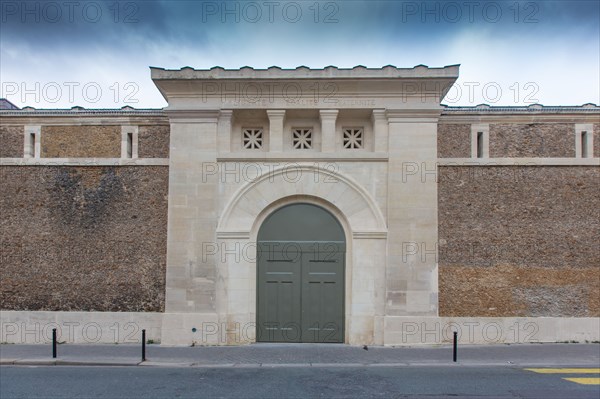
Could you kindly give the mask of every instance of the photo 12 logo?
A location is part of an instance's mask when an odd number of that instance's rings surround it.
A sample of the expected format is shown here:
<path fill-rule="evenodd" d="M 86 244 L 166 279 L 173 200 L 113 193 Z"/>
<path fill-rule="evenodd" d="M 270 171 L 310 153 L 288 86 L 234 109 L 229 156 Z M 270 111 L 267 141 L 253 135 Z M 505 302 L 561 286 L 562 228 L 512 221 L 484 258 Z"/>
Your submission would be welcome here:
<path fill-rule="evenodd" d="M 470 81 L 468 82 L 457 82 L 446 90 L 443 102 L 449 104 L 465 103 L 474 105 L 482 103 L 491 104 L 495 104 L 500 102 L 518 104 L 534 104 L 539 102 L 539 98 L 540 86 L 535 82 L 513 82 L 510 86 L 501 84 L 493 81 L 489 82 L 480 82 Z"/>
<path fill-rule="evenodd" d="M 332 162 L 314 163 L 309 166 L 297 163 L 287 163 L 271 162 L 267 163 L 255 162 L 202 162 L 202 182 L 205 183 L 217 179 L 222 183 L 252 183 L 265 178 L 269 183 L 273 183 L 276 179 L 280 178 L 284 183 L 296 183 L 300 181 L 304 178 L 309 178 L 315 183 L 338 183 L 338 179 L 334 176 L 339 172 L 339 165 Z"/>
<path fill-rule="evenodd" d="M 300 262 L 302 255 L 302 249 L 299 243 L 295 242 L 261 242 L 260 246 L 255 242 L 209 241 L 211 242 L 202 242 L 201 246 L 203 263 L 215 261 L 223 263 L 232 263 L 246 265 L 248 266 L 262 260 L 266 260 L 279 259 L 288 262 Z M 314 261 L 321 260 L 331 260 L 340 254 L 344 252 L 343 246 L 336 242 L 316 242 L 309 245 L 311 252 Z"/>
<path fill-rule="evenodd" d="M 403 344 L 410 343 L 434 343 L 438 344 L 452 342 L 454 332 L 457 333 L 458 342 L 467 344 L 494 343 L 533 343 L 538 342 L 539 325 L 535 322 L 526 320 L 518 321 L 520 320 L 504 322 L 496 321 L 485 322 L 473 320 L 469 320 L 442 322 L 402 322 L 400 328 Z"/>
<path fill-rule="evenodd" d="M 401 1 L 401 23 L 408 23 L 420 22 L 425 24 L 438 23 L 499 23 L 503 21 L 528 24 L 539 23 L 540 5 L 536 2 L 506 1 L 412 1 Z"/>
<path fill-rule="evenodd" d="M 141 342 L 141 328 L 136 322 L 127 322 L 123 323 L 115 322 L 109 323 L 69 321 L 43 323 L 37 322 L 4 322 L 0 323 L 0 342 L 6 343 L 27 344 L 40 344 L 52 342 L 53 334 L 53 330 L 56 330 L 57 340 L 60 343 L 137 343 Z"/>
<path fill-rule="evenodd" d="M 402 183 L 411 184 L 417 183 L 428 184 L 453 181 L 459 184 L 466 189 L 469 185 L 477 182 L 486 184 L 494 180 L 499 180 L 509 183 L 523 183 L 532 180 L 533 174 L 532 169 L 527 167 L 540 165 L 532 160 L 518 161 L 508 164 L 494 160 L 474 159 L 461 163 L 450 161 L 442 163 L 438 162 L 430 162 L 404 161 L 401 165 L 401 178 Z M 543 149 L 544 143 L 542 139 L 538 139 L 537 148 Z M 511 169 L 504 166 L 516 166 Z"/>
<path fill-rule="evenodd" d="M 53 24 L 64 23 L 76 24 L 81 23 L 98 23 L 105 20 L 114 23 L 120 23 L 131 24 L 139 22 L 138 15 L 140 8 L 138 2 L 126 1 L 1 1 L 0 6 L 0 19 L 3 24 L 18 23 L 28 24 L 33 23 Z"/>
<path fill-rule="evenodd" d="M 224 82 L 225 83 L 211 82 L 202 82 L 200 85 L 201 98 L 204 103 L 217 100 L 224 105 L 230 105 L 257 104 L 270 105 L 281 99 L 287 103 L 294 104 L 316 105 L 321 102 L 327 104 L 335 104 L 339 102 L 337 97 L 339 90 L 337 83 L 333 82 L 317 82 L 313 83 L 293 82 L 264 82 L 256 83 L 252 82 L 246 83 Z"/>
<path fill-rule="evenodd" d="M 90 104 L 95 104 L 104 100 L 112 102 L 116 104 L 135 104 L 139 102 L 137 96 L 139 92 L 139 85 L 134 82 L 115 82 L 108 86 L 93 81 L 83 82 L 11 82 L 1 82 L 0 98 L 14 98 L 24 104 L 32 104 L 49 103 L 53 104 L 60 103 L 66 103 L 75 105 Z"/>
<path fill-rule="evenodd" d="M 298 2 L 292 1 L 215 1 L 204 1 L 202 4 L 202 23 L 216 22 L 227 23 L 258 23 L 262 22 L 273 23 L 281 22 L 290 23 L 309 22 L 330 24 L 339 22 L 338 18 L 340 7 L 338 2 L 328 1 L 302 1 Z"/>

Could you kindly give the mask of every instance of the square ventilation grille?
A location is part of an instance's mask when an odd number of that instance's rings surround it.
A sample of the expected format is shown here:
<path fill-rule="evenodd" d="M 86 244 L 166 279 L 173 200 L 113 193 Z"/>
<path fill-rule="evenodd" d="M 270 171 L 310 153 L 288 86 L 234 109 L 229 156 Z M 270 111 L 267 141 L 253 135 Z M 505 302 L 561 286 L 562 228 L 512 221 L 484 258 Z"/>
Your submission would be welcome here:
<path fill-rule="evenodd" d="M 343 128 L 343 147 L 346 149 L 362 149 L 364 144 L 364 132 L 363 128 Z"/>
<path fill-rule="evenodd" d="M 313 149 L 313 133 L 311 128 L 294 128 L 292 131 L 292 143 L 294 149 Z"/>
<path fill-rule="evenodd" d="M 263 145 L 263 128 L 245 128 L 242 133 L 243 149 L 262 149 Z"/>

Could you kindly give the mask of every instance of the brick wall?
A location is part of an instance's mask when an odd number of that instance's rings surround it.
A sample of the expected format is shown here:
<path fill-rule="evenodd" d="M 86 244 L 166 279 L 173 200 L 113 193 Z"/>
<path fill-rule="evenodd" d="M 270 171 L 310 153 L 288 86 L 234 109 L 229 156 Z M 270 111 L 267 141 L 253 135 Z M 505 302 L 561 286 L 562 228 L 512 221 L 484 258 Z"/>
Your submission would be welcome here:
<path fill-rule="evenodd" d="M 167 221 L 168 167 L 70 167 L 34 166 L 30 167 L 0 167 L 0 215 L 0 235 L 2 252 L 0 272 L 0 310 L 164 311 Z"/>
<path fill-rule="evenodd" d="M 600 232 L 600 169 L 592 167 L 441 167 L 438 186 L 440 252 L 439 265 L 440 316 L 600 316 L 600 293 L 597 288 L 600 277 L 600 247 L 597 242 Z"/>

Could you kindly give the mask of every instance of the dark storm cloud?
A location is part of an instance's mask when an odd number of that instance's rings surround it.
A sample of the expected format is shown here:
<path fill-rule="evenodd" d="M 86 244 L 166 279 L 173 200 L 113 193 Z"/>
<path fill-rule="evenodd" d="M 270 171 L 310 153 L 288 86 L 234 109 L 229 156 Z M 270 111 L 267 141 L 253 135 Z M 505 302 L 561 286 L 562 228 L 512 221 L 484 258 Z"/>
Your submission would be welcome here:
<path fill-rule="evenodd" d="M 206 36 L 204 32 L 209 26 L 196 23 L 196 14 L 200 5 L 189 4 L 185 7 L 183 2 L 142 1 L 3 1 L 1 9 L 2 33 L 1 41 L 5 44 L 27 43 L 43 49 L 67 46 L 72 49 L 80 47 L 100 47 L 109 46 L 113 48 L 145 45 L 154 42 L 164 42 L 190 40 L 201 43 Z"/>
<path fill-rule="evenodd" d="M 67 47 L 72 50 L 108 47 L 113 51 L 162 44 L 186 44 L 198 48 L 240 33 L 239 42 L 249 40 L 255 31 L 266 31 L 274 37 L 291 35 L 295 41 L 306 37 L 315 40 L 335 38 L 340 41 L 351 40 L 358 34 L 394 42 L 405 40 L 420 42 L 448 39 L 449 35 L 474 27 L 509 36 L 542 34 L 550 32 L 565 34 L 575 26 L 581 28 L 598 29 L 598 1 L 360 1 L 202 1 L 97 1 L 3 1 L 1 9 L 2 28 L 0 41 L 4 47 L 23 43 L 43 51 L 53 48 Z"/>
<path fill-rule="evenodd" d="M 597 76 L 600 41 L 599 1 L 408 1 L 310 0 L 282 1 L 274 0 L 242 1 L 69 1 L 0 1 L 0 80 L 30 87 L 38 81 L 42 88 L 48 82 L 98 82 L 106 93 L 112 93 L 116 81 L 122 89 L 132 81 L 139 87 L 139 105 L 163 106 L 162 99 L 149 78 L 148 65 L 175 68 L 186 66 L 207 68 L 218 65 L 228 68 L 237 68 L 246 65 L 261 68 L 276 65 L 287 68 L 303 65 L 316 68 L 332 65 L 350 67 L 360 64 L 370 67 L 380 67 L 388 63 L 407 68 L 421 63 L 433 66 L 462 63 L 461 79 L 485 82 L 502 81 L 505 93 L 510 93 L 515 81 L 525 84 L 534 81 L 539 87 L 541 102 L 561 104 L 568 93 L 570 103 L 598 102 Z M 111 99 L 85 106 L 113 106 L 122 102 Z M 31 102 L 31 98 L 13 94 L 11 98 L 21 105 Z M 41 99 L 38 106 L 73 105 L 72 101 L 45 104 Z M 583 62 L 571 63 L 582 54 L 587 54 Z"/>
<path fill-rule="evenodd" d="M 521 39 L 538 34 L 554 33 L 568 36 L 570 30 L 582 28 L 588 29 L 592 32 L 598 32 L 599 18 L 599 2 L 594 0 L 580 1 L 487 1 L 374 1 L 360 4 L 364 8 L 360 15 L 368 21 L 368 15 L 372 15 L 372 20 L 386 32 L 397 39 L 409 39 L 417 41 L 440 40 L 448 39 L 448 35 L 474 28 L 511 38 L 518 35 Z"/>

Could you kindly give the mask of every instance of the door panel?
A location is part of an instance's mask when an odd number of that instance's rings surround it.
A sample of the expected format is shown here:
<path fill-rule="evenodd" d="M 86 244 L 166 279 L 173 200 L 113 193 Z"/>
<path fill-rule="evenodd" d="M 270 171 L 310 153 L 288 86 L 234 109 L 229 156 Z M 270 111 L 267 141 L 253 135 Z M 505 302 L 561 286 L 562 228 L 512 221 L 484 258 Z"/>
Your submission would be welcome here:
<path fill-rule="evenodd" d="M 259 248 L 258 259 L 258 317 L 257 340 L 271 342 L 300 342 L 301 334 L 300 328 L 301 312 L 301 256 L 289 257 L 289 258 L 261 244 Z"/>
<path fill-rule="evenodd" d="M 344 294 L 344 252 L 337 251 L 334 253 L 330 251 L 322 252 L 311 252 L 305 253 L 303 250 L 302 263 L 302 342 L 343 342 L 343 320 L 344 308 L 343 304 Z"/>
<path fill-rule="evenodd" d="M 344 267 L 345 247 L 344 243 L 302 242 L 270 242 L 259 242 L 257 268 L 258 275 L 257 312 L 257 340 L 264 342 L 343 342 L 344 336 Z M 296 251 L 273 250 L 273 248 L 292 248 Z"/>

